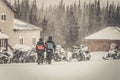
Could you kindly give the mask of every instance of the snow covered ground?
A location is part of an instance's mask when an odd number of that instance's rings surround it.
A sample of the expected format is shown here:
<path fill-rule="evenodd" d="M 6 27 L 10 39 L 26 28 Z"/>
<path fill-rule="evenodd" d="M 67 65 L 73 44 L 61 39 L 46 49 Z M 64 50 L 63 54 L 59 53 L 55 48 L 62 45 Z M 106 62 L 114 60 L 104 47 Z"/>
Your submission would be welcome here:
<path fill-rule="evenodd" d="M 109 53 L 107 52 L 93 52 L 89 53 L 91 54 L 91 61 L 103 61 L 103 56 L 105 56 Z"/>
<path fill-rule="evenodd" d="M 120 60 L 110 60 L 108 61 L 102 60 L 100 56 L 101 56 L 105 55 L 103 51 L 103 55 L 102 53 L 100 54 L 93 53 L 92 55 L 93 55 L 92 59 L 90 61 L 74 62 L 54 62 L 50 65 L 46 64 L 40 65 L 35 64 L 37 63 L 21 64 L 12 64 L 0 65 L 0 80 L 120 80 Z M 98 56 L 99 54 L 99 58 Z M 96 58 L 97 56 L 97 60 Z"/>

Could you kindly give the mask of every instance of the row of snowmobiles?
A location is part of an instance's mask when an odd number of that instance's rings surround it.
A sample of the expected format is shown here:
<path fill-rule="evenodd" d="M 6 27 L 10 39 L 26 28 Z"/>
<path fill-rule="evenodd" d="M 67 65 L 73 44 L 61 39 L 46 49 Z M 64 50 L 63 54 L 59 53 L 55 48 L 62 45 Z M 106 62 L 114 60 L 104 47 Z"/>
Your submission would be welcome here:
<path fill-rule="evenodd" d="M 36 55 L 34 50 L 33 49 L 31 50 L 26 51 L 22 51 L 18 49 L 15 49 L 15 50 L 11 52 L 5 51 L 4 50 L 0 52 L 0 64 L 4 64 L 13 63 L 29 63 L 37 61 L 36 60 Z"/>
<path fill-rule="evenodd" d="M 82 47 L 74 46 L 72 52 L 67 52 L 63 49 L 59 50 L 61 49 L 58 49 L 55 51 L 53 59 L 56 61 L 73 61 L 71 60 L 76 59 L 78 61 L 86 61 L 90 60 L 91 56 L 88 51 L 89 50 L 85 49 L 87 47 Z"/>
<path fill-rule="evenodd" d="M 37 55 L 35 49 L 32 49 L 27 51 L 23 51 L 20 49 L 13 49 L 13 51 L 11 53 L 3 50 L 4 51 L 0 52 L 0 64 L 16 63 L 33 63 L 37 61 Z M 49 61 L 53 60 L 57 62 L 64 61 L 73 61 L 71 60 L 76 59 L 78 61 L 85 61 L 90 60 L 91 56 L 87 50 L 86 50 L 82 47 L 74 47 L 72 51 L 73 52 L 68 52 L 63 49 L 65 48 L 62 48 L 59 44 L 54 52 L 54 54 L 52 54 L 51 58 L 48 59 L 51 59 L 47 61 Z"/>
<path fill-rule="evenodd" d="M 73 60 L 74 59 L 76 59 L 78 61 L 86 61 L 90 60 L 91 56 L 86 48 L 85 50 L 85 46 L 83 49 L 83 47 L 79 47 L 75 48 L 75 46 L 72 51 L 73 52 L 69 52 L 65 51 L 63 47 L 59 45 L 57 45 L 55 50 L 51 52 L 51 50 L 49 51 L 46 50 L 44 53 L 44 58 L 43 60 L 41 56 L 41 59 L 38 59 L 38 62 L 43 63 L 41 64 L 46 63 L 51 64 L 52 61 L 59 62 L 64 61 L 68 61 L 69 62 Z"/>

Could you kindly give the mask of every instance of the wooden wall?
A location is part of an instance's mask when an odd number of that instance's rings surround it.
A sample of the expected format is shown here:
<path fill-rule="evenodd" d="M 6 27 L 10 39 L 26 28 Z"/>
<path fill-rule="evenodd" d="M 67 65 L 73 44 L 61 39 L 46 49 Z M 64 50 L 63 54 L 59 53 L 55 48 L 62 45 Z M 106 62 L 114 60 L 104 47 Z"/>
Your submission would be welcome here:
<path fill-rule="evenodd" d="M 116 43 L 120 48 L 120 40 L 88 40 L 87 42 L 89 51 L 91 52 L 100 51 L 109 51 L 111 43 Z"/>

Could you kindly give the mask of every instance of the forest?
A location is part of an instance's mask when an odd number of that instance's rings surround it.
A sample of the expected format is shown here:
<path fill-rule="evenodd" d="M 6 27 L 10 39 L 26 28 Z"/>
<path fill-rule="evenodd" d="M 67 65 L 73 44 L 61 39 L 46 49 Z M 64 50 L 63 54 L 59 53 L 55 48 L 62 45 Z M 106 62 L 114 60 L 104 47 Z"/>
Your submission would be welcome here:
<path fill-rule="evenodd" d="M 102 6 L 99 4 L 101 4 L 100 0 L 96 0 L 93 2 L 86 3 L 85 1 L 83 5 L 82 6 L 80 0 L 78 4 L 75 2 L 69 5 L 65 5 L 65 3 L 61 0 L 59 3 L 59 5 L 51 6 L 50 6 L 46 8 L 44 7 L 44 3 L 42 3 L 41 8 L 38 8 L 36 0 L 33 1 L 31 5 L 29 2 L 29 0 L 22 0 L 22 2 L 18 1 L 20 0 L 15 0 L 14 5 L 12 6 L 14 6 L 16 10 L 15 14 L 15 18 L 19 19 L 37 26 L 43 28 L 41 36 L 45 38 L 45 40 L 46 40 L 48 36 L 53 36 L 53 38 L 56 44 L 59 44 L 63 46 L 68 49 L 75 45 L 77 46 L 81 44 L 85 44 L 86 42 L 85 37 L 102 29 L 109 26 L 113 27 L 118 26 L 119 28 L 120 24 L 120 6 L 118 2 L 117 6 L 114 2 L 110 3 L 109 4 L 109 0 L 107 1 L 106 6 Z"/>

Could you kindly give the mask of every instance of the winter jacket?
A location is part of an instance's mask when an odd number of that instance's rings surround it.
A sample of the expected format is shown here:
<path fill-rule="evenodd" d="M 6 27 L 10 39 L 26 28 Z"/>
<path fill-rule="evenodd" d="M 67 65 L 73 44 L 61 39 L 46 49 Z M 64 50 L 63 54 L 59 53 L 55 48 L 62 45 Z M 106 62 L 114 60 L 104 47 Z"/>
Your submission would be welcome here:
<path fill-rule="evenodd" d="M 48 40 L 46 43 L 46 49 L 48 49 L 47 45 L 48 43 L 52 43 L 53 45 L 54 51 L 56 49 L 56 45 L 55 44 L 52 40 Z"/>
<path fill-rule="evenodd" d="M 46 47 L 44 42 L 42 41 L 38 41 L 36 47 L 36 52 L 38 53 L 40 51 L 45 51 L 45 49 Z M 43 45 L 44 49 L 43 50 L 39 50 L 38 47 L 38 45 Z"/>

